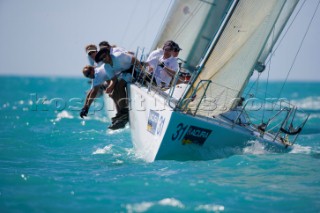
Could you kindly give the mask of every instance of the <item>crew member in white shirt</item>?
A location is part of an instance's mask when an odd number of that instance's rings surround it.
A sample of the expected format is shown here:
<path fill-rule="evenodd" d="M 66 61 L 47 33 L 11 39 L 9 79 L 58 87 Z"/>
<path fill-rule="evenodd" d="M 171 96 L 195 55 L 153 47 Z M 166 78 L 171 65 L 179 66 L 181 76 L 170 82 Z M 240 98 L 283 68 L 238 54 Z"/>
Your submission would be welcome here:
<path fill-rule="evenodd" d="M 95 67 L 88 65 L 84 67 L 82 71 L 84 76 L 88 78 L 92 79 L 92 84 L 91 88 L 86 97 L 86 99 L 83 107 L 80 113 L 80 117 L 82 118 L 85 116 L 87 116 L 90 106 L 94 100 L 96 98 L 99 91 L 101 85 L 106 81 L 108 81 L 108 86 L 106 89 L 106 93 L 111 93 L 113 90 L 115 85 L 114 83 L 117 79 L 115 75 L 112 70 L 106 70 L 104 65 L 100 65 L 99 67 Z"/>
<path fill-rule="evenodd" d="M 178 70 L 179 68 L 178 62 L 177 62 L 176 58 L 172 57 L 173 45 L 173 43 L 166 43 L 163 48 L 163 52 L 162 56 L 159 57 L 161 58 L 155 57 L 153 57 L 148 61 L 147 62 L 149 66 L 149 71 L 154 72 L 154 76 L 158 87 L 168 87 L 173 77 Z"/>
<path fill-rule="evenodd" d="M 128 121 L 128 106 L 126 89 L 126 85 L 132 81 L 132 73 L 133 65 L 135 64 L 136 60 L 134 56 L 130 54 L 122 52 L 113 52 L 111 55 L 108 48 L 101 48 L 95 58 L 95 60 L 97 63 L 102 61 L 105 65 L 105 69 L 108 71 L 109 70 L 117 76 L 117 80 L 114 81 L 115 87 L 114 85 L 114 89 L 110 95 L 110 96 L 115 102 L 117 110 L 117 115 L 113 119 L 113 124 L 108 128 L 113 129 L 123 128 Z"/>

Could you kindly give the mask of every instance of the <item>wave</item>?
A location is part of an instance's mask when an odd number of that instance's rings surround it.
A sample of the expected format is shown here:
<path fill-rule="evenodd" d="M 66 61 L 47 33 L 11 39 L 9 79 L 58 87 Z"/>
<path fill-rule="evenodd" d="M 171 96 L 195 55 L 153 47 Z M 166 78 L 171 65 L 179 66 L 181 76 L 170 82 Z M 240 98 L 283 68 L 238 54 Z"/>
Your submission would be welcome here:
<path fill-rule="evenodd" d="M 99 154 L 103 154 L 110 153 L 112 150 L 113 145 L 111 144 L 112 145 L 108 145 L 102 148 L 99 148 L 92 153 L 94 155 Z"/>
<path fill-rule="evenodd" d="M 313 96 L 311 97 L 307 97 L 302 99 L 296 100 L 292 100 L 291 103 L 296 106 L 300 109 L 304 110 L 306 112 L 316 113 L 314 112 L 320 113 L 320 96 Z"/>
<path fill-rule="evenodd" d="M 163 211 L 165 207 L 168 207 L 167 211 L 174 210 L 171 208 L 174 208 L 179 211 L 184 210 L 191 211 L 195 211 L 216 212 L 221 212 L 225 210 L 225 208 L 223 205 L 211 204 L 203 204 L 193 207 L 189 207 L 184 204 L 179 200 L 175 198 L 165 198 L 163 199 L 158 201 L 148 202 L 146 201 L 138 203 L 125 205 L 126 210 L 130 213 L 133 212 L 143 212 L 152 211 L 151 207 L 155 209 L 152 210 L 156 211 L 160 209 Z M 156 208 L 159 207 L 159 209 Z"/>
<path fill-rule="evenodd" d="M 151 202 L 144 202 L 133 204 L 127 204 L 126 206 L 127 212 L 145 212 L 149 210 L 151 208 L 158 205 L 159 206 L 167 206 L 183 209 L 185 208 L 185 205 L 180 201 L 174 198 L 166 198 L 159 201 Z"/>
<path fill-rule="evenodd" d="M 243 149 L 243 153 L 245 154 L 249 154 L 258 155 L 265 154 L 269 153 L 269 152 L 263 144 L 256 140 L 251 140 L 253 141 L 248 141 L 247 144 L 248 146 L 244 148 Z"/>
<path fill-rule="evenodd" d="M 63 110 L 65 111 L 61 111 L 61 112 L 57 114 L 57 118 L 54 120 L 57 122 L 64 118 L 69 119 L 73 119 L 74 117 L 72 114 L 67 111 Z"/>
<path fill-rule="evenodd" d="M 110 158 L 110 162 L 114 165 L 121 165 L 125 163 L 126 162 L 133 162 L 137 160 L 139 160 L 135 155 L 133 148 L 124 148 L 120 146 L 116 146 L 112 144 L 108 144 L 110 145 L 107 145 L 102 148 L 96 148 L 95 151 L 92 152 L 92 155 L 106 155 Z"/>

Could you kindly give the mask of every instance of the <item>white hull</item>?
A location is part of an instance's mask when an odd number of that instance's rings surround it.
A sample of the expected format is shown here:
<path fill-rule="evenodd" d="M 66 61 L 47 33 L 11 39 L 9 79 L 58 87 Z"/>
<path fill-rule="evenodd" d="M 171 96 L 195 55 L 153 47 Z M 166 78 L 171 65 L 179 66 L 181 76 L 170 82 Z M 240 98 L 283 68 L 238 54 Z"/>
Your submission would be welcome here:
<path fill-rule="evenodd" d="M 260 140 L 270 150 L 278 152 L 287 152 L 291 149 L 281 142 L 272 140 L 274 139 L 266 133 L 262 138 L 256 130 L 249 126 L 245 126 L 235 125 L 227 119 L 221 117 L 217 118 L 198 117 L 175 111 L 165 103 L 165 99 L 152 91 L 148 93 L 146 88 L 140 88 L 133 84 L 129 86 L 129 96 L 131 99 L 131 108 L 129 113 L 132 138 L 134 148 L 137 156 L 144 159 L 149 162 L 156 160 L 206 160 L 224 157 L 241 152 L 243 148 L 247 147 L 251 140 Z"/>

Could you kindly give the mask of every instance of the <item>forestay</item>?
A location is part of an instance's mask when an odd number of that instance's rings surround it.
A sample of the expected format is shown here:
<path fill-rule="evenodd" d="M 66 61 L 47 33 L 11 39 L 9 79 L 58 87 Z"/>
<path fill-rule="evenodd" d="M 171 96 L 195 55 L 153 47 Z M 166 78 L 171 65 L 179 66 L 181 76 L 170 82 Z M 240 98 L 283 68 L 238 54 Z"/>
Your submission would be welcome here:
<path fill-rule="evenodd" d="M 190 103 L 187 101 L 182 102 L 181 106 L 186 109 L 186 104 L 188 104 L 187 108 L 189 112 L 207 116 L 213 116 L 227 111 L 236 106 L 236 103 L 254 70 L 255 65 L 259 60 L 263 64 L 285 25 L 295 6 L 298 0 L 270 0 L 266 1 L 256 0 L 241 0 L 236 3 L 233 11 L 220 36 L 216 43 L 211 44 L 212 49 L 208 50 L 208 57 L 204 59 L 200 72 L 193 85 L 193 89 L 189 90 L 186 96 L 186 100 L 192 100 Z M 211 80 L 197 84 L 203 79 Z M 192 91 L 198 86 L 196 92 Z"/>

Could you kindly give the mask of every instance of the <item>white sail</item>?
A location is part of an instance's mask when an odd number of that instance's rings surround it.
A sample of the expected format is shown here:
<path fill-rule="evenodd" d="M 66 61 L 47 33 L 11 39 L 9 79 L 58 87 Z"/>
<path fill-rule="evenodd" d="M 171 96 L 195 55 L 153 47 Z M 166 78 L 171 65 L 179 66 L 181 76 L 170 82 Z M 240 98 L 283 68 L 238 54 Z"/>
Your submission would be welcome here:
<path fill-rule="evenodd" d="M 299 0 L 288 0 L 290 1 L 286 1 L 281 13 L 279 17 L 274 26 L 274 28 L 271 35 L 270 35 L 265 47 L 260 56 L 258 60 L 258 62 L 262 63 L 265 62 L 265 61 L 271 52 L 274 45 L 277 41 L 288 20 Z"/>
<path fill-rule="evenodd" d="M 213 116 L 227 111 L 233 108 L 242 90 L 251 76 L 259 57 L 264 61 L 276 40 L 270 40 L 272 36 L 272 32 L 278 20 L 280 20 L 277 32 L 277 38 L 292 11 L 297 1 L 293 0 L 290 9 L 285 9 L 286 0 L 270 0 L 266 1 L 256 0 L 240 0 L 237 4 L 229 20 L 218 41 L 207 59 L 201 72 L 194 83 L 194 89 L 198 85 L 195 98 L 187 107 L 190 112 L 206 116 Z M 190 99 L 194 92 L 190 90 L 186 97 Z M 211 82 L 205 82 L 198 84 L 202 78 Z M 283 16 L 280 12 L 284 12 Z"/>
<path fill-rule="evenodd" d="M 232 0 L 208 0 L 204 1 L 198 0 L 177 0 L 172 6 L 164 24 L 153 46 L 161 48 L 166 40 L 174 40 L 183 49 L 178 57 L 188 62 L 184 65 L 189 69 L 192 70 L 197 66 L 207 50 L 210 43 L 213 37 L 219 28 Z"/>

